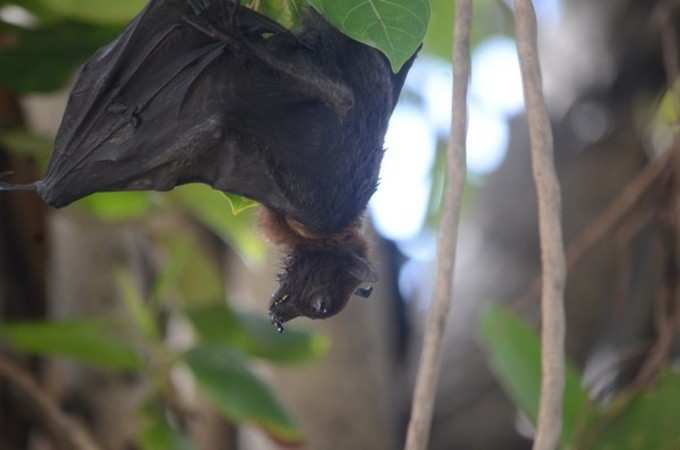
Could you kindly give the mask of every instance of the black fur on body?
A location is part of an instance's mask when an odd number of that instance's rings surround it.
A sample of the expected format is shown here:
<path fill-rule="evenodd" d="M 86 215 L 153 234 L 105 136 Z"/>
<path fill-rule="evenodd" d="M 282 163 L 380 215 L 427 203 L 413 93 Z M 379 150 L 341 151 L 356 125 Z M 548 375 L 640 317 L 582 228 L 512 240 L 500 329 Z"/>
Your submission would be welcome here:
<path fill-rule="evenodd" d="M 360 283 L 375 279 L 366 259 L 366 245 L 359 231 L 360 217 L 376 188 L 386 128 L 412 60 L 398 74 L 393 74 L 386 58 L 376 50 L 342 35 L 310 8 L 298 30 L 292 33 L 265 17 L 230 0 L 152 0 L 116 41 L 98 51 L 81 69 L 67 106 L 45 178 L 28 186 L 0 185 L 1 190 L 34 189 L 50 206 L 61 207 L 94 192 L 132 190 L 167 190 L 184 183 L 201 182 L 223 191 L 250 197 L 264 205 L 264 231 L 274 240 L 290 248 L 278 291 L 274 296 L 270 312 L 276 326 L 299 315 L 315 318 L 329 317 L 340 311 Z"/>

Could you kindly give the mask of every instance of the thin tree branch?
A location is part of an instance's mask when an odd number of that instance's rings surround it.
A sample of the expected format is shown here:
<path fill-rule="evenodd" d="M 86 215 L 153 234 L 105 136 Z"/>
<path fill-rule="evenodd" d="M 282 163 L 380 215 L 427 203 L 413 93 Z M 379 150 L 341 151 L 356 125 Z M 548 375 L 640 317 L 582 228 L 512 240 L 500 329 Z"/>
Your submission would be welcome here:
<path fill-rule="evenodd" d="M 531 142 L 532 165 L 538 200 L 539 223 L 542 269 L 542 369 L 541 396 L 534 450 L 552 450 L 558 447 L 562 423 L 562 401 L 564 386 L 564 342 L 566 329 L 563 298 L 566 280 L 566 265 L 561 222 L 561 196 L 559 182 L 555 173 L 553 153 L 553 138 L 542 90 L 542 83 L 537 45 L 537 29 L 535 12 L 531 0 L 514 0 L 514 9 L 517 42 Z"/>
<path fill-rule="evenodd" d="M 567 253 L 567 268 L 571 269 L 598 243 L 608 235 L 626 217 L 657 182 L 663 179 L 663 175 L 669 173 L 669 165 L 673 156 L 671 151 L 667 151 L 643 169 L 631 182 L 626 185 L 618 196 L 609 203 L 603 211 L 575 238 L 568 244 Z M 541 276 L 533 280 L 526 294 L 511 303 L 516 306 L 524 305 L 540 294 L 541 284 Z"/>
<path fill-rule="evenodd" d="M 453 88 L 452 123 L 448 149 L 447 187 L 444 194 L 444 209 L 438 237 L 438 263 L 434 299 L 428 313 L 423 347 L 413 400 L 411 417 L 408 429 L 405 450 L 425 450 L 428 442 L 441 363 L 441 349 L 453 294 L 453 285 L 460 211 L 466 171 L 467 97 L 470 68 L 470 31 L 472 12 L 472 0 L 457 0 L 453 41 Z"/>
<path fill-rule="evenodd" d="M 59 448 L 66 450 L 100 450 L 100 448 L 94 441 L 90 435 L 78 422 L 64 414 L 50 397 L 43 392 L 33 379 L 30 373 L 17 366 L 4 356 L 0 354 L 0 379 L 6 379 L 26 401 L 25 406 L 42 424 L 55 441 Z"/>

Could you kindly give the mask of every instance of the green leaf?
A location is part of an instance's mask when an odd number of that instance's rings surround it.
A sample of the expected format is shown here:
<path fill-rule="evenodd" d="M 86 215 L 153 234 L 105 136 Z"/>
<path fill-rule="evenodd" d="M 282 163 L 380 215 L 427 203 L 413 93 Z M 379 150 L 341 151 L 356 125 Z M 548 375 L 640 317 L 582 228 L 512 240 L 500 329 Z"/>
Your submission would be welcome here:
<path fill-rule="evenodd" d="M 187 232 L 186 228 L 176 228 L 157 233 L 156 237 L 166 252 L 166 256 L 163 268 L 154 287 L 152 298 L 157 302 L 170 293 L 178 295 L 181 301 L 187 304 L 195 304 L 208 302 L 223 301 L 225 297 L 224 277 L 213 257 L 206 251 L 205 244 L 200 241 L 194 233 Z"/>
<path fill-rule="evenodd" d="M 91 195 L 79 200 L 76 204 L 90 213 L 99 219 L 105 221 L 116 222 L 125 221 L 142 218 L 147 214 L 153 205 L 152 198 L 153 194 L 146 192 L 116 192 L 114 193 L 104 192 Z"/>
<path fill-rule="evenodd" d="M 182 433 L 169 423 L 163 411 L 159 405 L 145 408 L 142 420 L 143 425 L 140 435 L 140 443 L 142 450 L 192 450 L 195 448 L 187 436 Z"/>
<path fill-rule="evenodd" d="M 302 11 L 306 4 L 305 0 L 241 0 L 241 4 L 251 8 L 277 21 L 286 27 L 291 28 L 300 23 Z"/>
<path fill-rule="evenodd" d="M 491 352 L 491 364 L 505 389 L 516 404 L 535 424 L 538 412 L 541 376 L 540 340 L 537 334 L 515 314 L 499 306 L 493 306 L 482 318 L 482 336 Z M 589 410 L 588 394 L 581 387 L 580 378 L 573 368 L 567 366 L 563 408 L 563 428 L 561 441 L 566 447 L 576 429 L 585 419 Z"/>
<path fill-rule="evenodd" d="M 315 9 L 337 28 L 345 34 L 358 41 L 376 48 L 383 52 L 390 61 L 393 71 L 397 72 L 414 53 L 423 40 L 430 17 L 430 0 L 307 0 Z"/>
<path fill-rule="evenodd" d="M 0 339 L 5 340 L 17 351 L 42 355 L 63 357 L 98 367 L 114 370 L 140 370 L 143 366 L 143 361 L 130 345 L 115 335 L 111 323 L 94 320 L 76 320 L 60 322 L 39 322 L 6 324 L 0 325 Z"/>
<path fill-rule="evenodd" d="M 121 28 L 96 26 L 72 21 L 62 21 L 35 29 L 25 29 L 0 22 L 0 42 L 5 43 L 0 46 L 0 83 L 20 93 L 39 92 L 50 92 L 63 87 L 73 74 L 74 70 L 99 48 L 116 37 Z"/>
<path fill-rule="evenodd" d="M 271 323 L 259 315 L 236 313 L 226 306 L 218 305 L 188 310 L 188 315 L 202 341 L 236 348 L 249 355 L 281 364 L 288 364 L 304 362 L 318 358 L 325 354 L 329 346 L 328 340 L 323 336 L 288 328 L 284 334 L 277 333 Z"/>
<path fill-rule="evenodd" d="M 221 346 L 202 346 L 192 350 L 186 354 L 186 360 L 194 375 L 198 384 L 207 397 L 226 418 L 238 422 L 251 422 L 261 427 L 277 440 L 290 444 L 300 443 L 302 437 L 300 431 L 284 410 L 267 386 L 248 370 L 241 356 L 236 352 L 230 351 Z"/>
<path fill-rule="evenodd" d="M 235 216 L 251 208 L 257 207 L 259 204 L 253 200 L 238 195 L 232 194 L 224 193 L 231 207 L 232 212 Z"/>
<path fill-rule="evenodd" d="M 251 209 L 235 217 L 229 210 L 230 206 L 223 193 L 201 184 L 189 184 L 177 188 L 167 194 L 170 199 L 192 216 L 230 244 L 238 251 L 240 255 L 251 261 L 260 261 L 264 255 L 264 246 L 253 228 L 254 216 Z"/>
<path fill-rule="evenodd" d="M 84 22 L 98 24 L 124 24 L 130 21 L 136 14 L 140 12 L 147 2 L 146 0 L 118 0 L 114 1 L 108 0 L 23 0 L 26 4 L 22 5 L 39 16 L 58 17 L 74 19 Z"/>
<path fill-rule="evenodd" d="M 680 434 L 678 430 L 678 414 L 680 402 L 680 374 L 667 371 L 661 373 L 655 384 L 645 391 L 634 394 L 623 393 L 611 405 L 607 412 L 590 421 L 577 438 L 573 447 L 582 450 L 675 450 L 680 448 Z"/>
<path fill-rule="evenodd" d="M 144 337 L 156 340 L 160 339 L 161 334 L 154 319 L 154 314 L 146 303 L 130 271 L 123 269 L 118 269 L 115 273 L 115 279 L 121 294 L 121 297 L 126 306 L 129 313 L 132 318 Z"/>

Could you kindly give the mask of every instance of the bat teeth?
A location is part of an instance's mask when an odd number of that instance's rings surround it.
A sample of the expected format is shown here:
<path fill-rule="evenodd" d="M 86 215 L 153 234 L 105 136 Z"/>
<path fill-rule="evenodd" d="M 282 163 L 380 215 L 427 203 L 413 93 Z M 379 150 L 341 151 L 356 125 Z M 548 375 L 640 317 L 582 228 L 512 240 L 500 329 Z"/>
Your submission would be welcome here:
<path fill-rule="evenodd" d="M 275 298 L 273 302 L 272 306 L 276 306 L 284 303 L 288 300 L 290 296 L 287 293 L 279 298 Z"/>

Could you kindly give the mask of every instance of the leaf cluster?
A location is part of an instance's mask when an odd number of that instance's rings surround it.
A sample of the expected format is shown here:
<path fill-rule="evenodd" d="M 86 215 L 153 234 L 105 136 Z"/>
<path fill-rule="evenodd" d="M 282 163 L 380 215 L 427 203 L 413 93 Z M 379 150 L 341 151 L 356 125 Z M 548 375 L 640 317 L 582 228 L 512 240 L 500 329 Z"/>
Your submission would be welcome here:
<path fill-rule="evenodd" d="M 563 405 L 563 426 L 561 440 L 561 449 L 588 450 L 668 450 L 680 448 L 680 435 L 677 430 L 677 406 L 680 401 L 680 374 L 670 369 L 663 370 L 658 376 L 654 385 L 642 391 L 634 390 L 624 390 L 605 403 L 598 403 L 590 400 L 582 378 L 574 368 L 569 365 L 565 375 L 566 382 Z M 483 339 L 490 352 L 491 364 L 502 386 L 520 410 L 535 424 L 538 413 L 541 375 L 540 340 L 536 332 L 513 313 L 501 307 L 493 307 L 483 317 L 481 330 Z"/>

